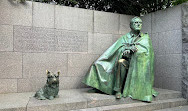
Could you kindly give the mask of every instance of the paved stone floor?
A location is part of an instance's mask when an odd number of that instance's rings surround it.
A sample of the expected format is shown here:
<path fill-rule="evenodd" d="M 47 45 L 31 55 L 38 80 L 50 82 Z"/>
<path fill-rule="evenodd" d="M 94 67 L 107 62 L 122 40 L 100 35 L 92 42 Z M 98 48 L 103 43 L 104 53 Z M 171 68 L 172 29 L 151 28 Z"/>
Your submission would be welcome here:
<path fill-rule="evenodd" d="M 94 109 L 98 107 L 102 107 L 108 109 L 108 106 L 120 105 L 124 105 L 131 106 L 135 104 L 137 106 L 144 104 L 143 105 L 150 105 L 145 103 L 135 100 L 130 99 L 132 98 L 123 98 L 119 100 L 115 99 L 115 96 L 111 95 L 102 94 L 96 93 L 90 93 L 86 92 L 90 89 L 86 88 L 84 89 L 80 89 L 60 90 L 59 93 L 59 98 L 55 98 L 54 100 L 38 100 L 33 97 L 34 93 L 36 92 L 18 93 L 0 94 L 0 111 L 59 111 L 83 109 Z M 159 96 L 153 99 L 153 103 L 151 105 L 162 104 L 157 100 L 162 101 L 164 101 L 163 100 L 168 102 L 169 99 L 172 104 L 172 99 L 175 99 L 176 102 L 173 101 L 175 105 L 173 105 L 173 107 L 178 106 L 182 104 L 187 104 L 184 102 L 186 101 L 181 98 L 181 94 L 179 91 L 175 91 L 163 89 L 159 89 L 155 89 L 159 92 Z M 168 108 L 168 104 L 167 103 L 166 108 Z M 177 110 L 172 110 L 175 111 Z"/>

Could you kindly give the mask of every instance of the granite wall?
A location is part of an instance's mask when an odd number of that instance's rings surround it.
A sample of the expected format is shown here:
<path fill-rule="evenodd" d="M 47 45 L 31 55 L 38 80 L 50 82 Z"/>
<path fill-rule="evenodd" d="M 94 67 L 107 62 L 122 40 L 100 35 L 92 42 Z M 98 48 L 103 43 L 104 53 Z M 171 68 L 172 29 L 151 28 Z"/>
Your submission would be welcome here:
<path fill-rule="evenodd" d="M 88 10 L 77 8 L 33 2 L 27 2 L 24 4 L 16 4 L 10 0 L 0 0 L 0 63 L 1 61 L 0 70 L 0 93 L 22 92 L 35 91 L 44 85 L 46 80 L 46 69 L 54 72 L 61 71 L 60 84 L 60 89 L 78 88 L 87 87 L 81 83 L 83 77 L 94 60 L 95 60 L 111 45 L 121 36 L 129 31 L 129 22 L 132 16 Z"/>
<path fill-rule="evenodd" d="M 143 17 L 143 20 L 146 25 L 147 23 L 147 27 L 144 27 L 144 31 L 148 31 L 152 40 L 155 53 L 155 82 L 154 86 L 160 88 L 175 90 L 181 91 L 182 81 L 182 9 L 181 11 L 182 5 L 179 5 L 174 7 L 152 13 L 149 14 Z"/>
<path fill-rule="evenodd" d="M 187 98 L 188 100 L 188 2 L 182 5 L 182 40 L 183 46 L 182 44 L 183 48 L 182 47 L 183 51 L 182 49 L 183 56 L 182 63 L 183 68 L 182 66 L 182 70 L 183 74 L 182 72 L 183 77 L 182 84 L 182 91 L 184 98 Z"/>
<path fill-rule="evenodd" d="M 60 84 L 60 89 L 80 88 L 87 87 L 80 82 L 92 63 L 94 61 L 111 45 L 121 36 L 130 31 L 129 24 L 130 20 L 133 16 L 118 14 L 88 10 L 70 7 L 32 2 L 27 2 L 24 4 L 17 4 L 10 2 L 13 0 L 0 0 L 0 59 L 1 63 L 0 68 L 0 93 L 22 92 L 35 91 L 44 85 L 46 80 L 46 69 L 54 72 L 61 71 Z M 143 32 L 147 32 L 150 34 L 153 44 L 155 52 L 155 87 L 177 90 L 181 90 L 182 70 L 182 66 L 181 62 L 182 58 L 182 25 L 181 23 L 182 13 L 181 9 L 182 5 L 149 14 L 143 17 L 142 16 L 143 24 Z"/>

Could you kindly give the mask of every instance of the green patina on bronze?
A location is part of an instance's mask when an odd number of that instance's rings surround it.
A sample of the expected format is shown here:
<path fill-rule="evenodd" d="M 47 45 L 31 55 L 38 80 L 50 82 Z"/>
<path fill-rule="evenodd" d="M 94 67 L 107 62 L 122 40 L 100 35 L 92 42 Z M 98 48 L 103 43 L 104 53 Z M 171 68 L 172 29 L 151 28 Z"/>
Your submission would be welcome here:
<path fill-rule="evenodd" d="M 90 86 L 99 90 L 107 94 L 113 95 L 118 93 L 122 94 L 123 97 L 130 97 L 133 99 L 135 99 L 143 101 L 152 101 L 152 96 L 157 96 L 158 94 L 153 88 L 154 76 L 154 72 L 153 68 L 154 62 L 154 53 L 151 40 L 148 34 L 145 34 L 141 32 L 140 31 L 142 27 L 142 22 L 140 18 L 138 17 L 134 17 L 131 21 L 130 26 L 132 30 L 128 33 L 120 38 L 110 47 L 93 63 L 85 77 L 83 81 L 86 85 Z M 118 76 L 119 73 L 121 73 L 119 77 Z M 123 59 L 125 61 L 120 61 Z"/>

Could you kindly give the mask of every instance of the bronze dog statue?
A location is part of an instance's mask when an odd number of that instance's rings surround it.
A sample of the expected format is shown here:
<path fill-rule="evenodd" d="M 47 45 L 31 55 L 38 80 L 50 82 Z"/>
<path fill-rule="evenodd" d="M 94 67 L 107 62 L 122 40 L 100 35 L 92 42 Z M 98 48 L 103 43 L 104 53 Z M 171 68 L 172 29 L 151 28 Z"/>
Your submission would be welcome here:
<path fill-rule="evenodd" d="M 44 100 L 47 99 L 51 100 L 58 97 L 59 87 L 59 78 L 60 72 L 57 72 L 57 74 L 55 74 L 46 70 L 47 76 L 47 81 L 44 87 L 40 89 L 35 93 L 34 97 L 40 100 Z"/>

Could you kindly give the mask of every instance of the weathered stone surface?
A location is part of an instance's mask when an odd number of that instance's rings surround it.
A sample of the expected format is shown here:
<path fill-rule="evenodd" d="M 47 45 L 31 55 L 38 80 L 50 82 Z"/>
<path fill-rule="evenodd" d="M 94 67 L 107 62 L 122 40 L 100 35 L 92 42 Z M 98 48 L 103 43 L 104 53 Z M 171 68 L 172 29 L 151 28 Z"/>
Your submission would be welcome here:
<path fill-rule="evenodd" d="M 115 99 L 115 96 L 113 95 L 106 95 L 98 93 L 86 93 L 85 92 L 84 97 L 86 97 L 88 101 L 88 108 L 91 108 L 103 106 L 107 106 L 119 104 L 128 104 L 133 103 L 138 101 L 134 101 L 129 97 L 120 99 L 120 100 Z"/>
<path fill-rule="evenodd" d="M 25 52 L 45 52 L 56 51 L 57 43 L 57 39 L 55 38 L 54 29 L 42 28 L 36 28 L 20 26 L 15 26 L 14 29 L 14 51 Z"/>
<path fill-rule="evenodd" d="M 75 109 L 75 110 L 84 109 L 92 109 L 87 107 L 101 107 L 109 105 L 113 106 L 117 104 L 121 104 L 131 106 L 135 106 L 135 102 L 137 104 L 142 104 L 151 105 L 150 107 L 154 106 L 152 107 L 159 108 L 152 104 L 155 103 L 163 103 L 160 105 L 167 105 L 167 103 L 169 107 L 172 107 L 176 105 L 183 105 L 182 103 L 186 100 L 181 98 L 181 94 L 179 91 L 175 91 L 162 89 L 155 88 L 155 90 L 160 93 L 159 94 L 156 98 L 153 99 L 152 103 L 146 103 L 128 98 L 123 98 L 119 100 L 115 99 L 115 96 L 98 93 L 88 93 L 89 88 L 86 88 L 82 89 L 78 89 L 60 90 L 59 93 L 59 98 L 55 98 L 54 100 L 43 100 L 43 101 L 33 98 L 35 92 L 25 93 L 18 93 L 0 94 L 0 111 L 26 111 L 22 109 L 25 109 L 27 106 L 27 110 L 38 111 L 38 110 L 51 111 L 51 110 L 60 111 Z M 172 101 L 177 101 L 180 103 L 176 103 Z M 82 111 L 86 111 L 84 110 L 79 110 Z M 166 101 L 166 103 L 163 102 Z M 148 107 L 147 107 L 145 108 L 150 108 Z M 77 95 L 75 96 L 72 95 Z M 129 103 L 134 103 L 132 104 Z"/>
<path fill-rule="evenodd" d="M 181 6 L 174 6 L 176 7 L 165 9 L 166 10 L 162 10 L 152 13 L 152 33 L 161 32 L 172 30 L 182 29 L 181 28 Z M 177 14 L 174 14 L 175 13 Z"/>
<path fill-rule="evenodd" d="M 49 53 L 24 53 L 23 56 L 23 77 L 26 78 L 35 78 L 46 77 L 46 70 L 53 71 L 51 72 L 57 73 L 55 72 L 60 71 L 60 76 L 62 76 L 67 73 L 67 54 L 53 53 L 55 54 Z"/>
<path fill-rule="evenodd" d="M 70 77 L 64 76 L 66 77 L 61 76 L 63 77 L 60 77 L 60 82 L 61 80 L 60 85 L 60 89 L 72 89 L 83 88 L 88 87 L 86 85 L 82 83 L 83 77 Z"/>
<path fill-rule="evenodd" d="M 185 76 L 182 80 L 182 95 L 185 99 L 186 97 L 188 101 L 188 78 L 186 77 Z"/>
<path fill-rule="evenodd" d="M 162 109 L 171 107 L 175 107 L 183 105 L 186 105 L 187 103 L 187 101 L 186 100 L 181 98 L 182 99 L 172 99 L 166 100 L 156 101 L 149 104 L 147 103 L 141 102 L 129 104 L 123 104 L 108 106 L 99 107 L 101 111 L 151 111 L 159 109 Z"/>
<path fill-rule="evenodd" d="M 119 34 L 123 34 L 123 35 L 127 33 L 131 30 L 130 27 L 130 20 L 135 16 L 128 15 L 124 15 L 120 14 L 120 22 L 119 26 L 120 24 L 119 28 L 120 26 L 119 30 Z"/>
<path fill-rule="evenodd" d="M 156 73 L 157 75 L 165 78 L 166 77 L 180 77 L 178 78 L 182 77 L 182 74 L 181 76 L 182 72 L 181 66 L 169 67 L 168 66 L 166 67 L 156 66 Z"/>
<path fill-rule="evenodd" d="M 108 48 L 113 44 L 113 35 L 111 34 L 107 34 L 93 33 L 89 33 L 88 36 L 89 36 L 88 41 L 88 53 L 95 54 L 101 54 Z"/>
<path fill-rule="evenodd" d="M 183 27 L 187 27 L 188 25 L 188 3 L 184 3 L 182 6 L 182 25 Z"/>
<path fill-rule="evenodd" d="M 176 77 L 165 77 L 161 78 L 162 80 L 162 85 L 163 83 L 162 88 L 167 89 L 179 91 L 181 91 L 182 82 L 182 78 Z"/>
<path fill-rule="evenodd" d="M 159 54 L 158 50 L 159 52 L 159 38 L 158 33 L 152 33 L 152 36 L 150 37 L 152 42 L 152 44 L 154 51 L 155 55 Z"/>
<path fill-rule="evenodd" d="M 183 54 L 182 57 L 182 76 L 186 78 L 188 78 L 188 55 L 187 54 Z"/>
<path fill-rule="evenodd" d="M 55 21 L 54 19 L 55 5 L 44 4 L 44 3 L 33 2 L 33 26 L 37 27 L 41 27 L 54 28 L 54 23 L 55 25 L 54 21 Z"/>
<path fill-rule="evenodd" d="M 165 30 L 181 30 L 182 26 L 182 11 L 181 7 L 183 6 L 180 5 L 179 5 L 169 8 L 166 9 L 167 13 L 166 18 L 167 16 L 167 22 L 165 25 L 163 25 L 164 27 L 166 24 L 166 27 L 167 29 Z"/>
<path fill-rule="evenodd" d="M 188 43 L 183 43 L 182 46 L 183 53 L 186 54 L 188 53 Z"/>
<path fill-rule="evenodd" d="M 113 43 L 115 43 L 119 38 L 123 36 L 123 34 L 113 34 Z M 124 33 L 124 35 L 125 35 L 125 34 Z"/>
<path fill-rule="evenodd" d="M 69 7 L 61 6 L 56 5 L 55 8 L 55 28 L 60 29 L 74 30 L 81 31 L 86 31 L 90 32 L 93 31 L 93 11 L 89 10 L 82 9 Z"/>
<path fill-rule="evenodd" d="M 0 45 L 0 51 L 13 51 L 13 26 L 9 25 L 0 25 L 0 42 L 1 40 Z"/>
<path fill-rule="evenodd" d="M 0 11 L 1 9 L 0 18 L 0 24 L 3 24 L 18 25 L 31 26 L 32 24 L 32 3 L 31 1 L 27 1 L 27 2 L 23 4 L 15 3 L 11 0 L 1 0 L 0 3 Z"/>
<path fill-rule="evenodd" d="M 88 39 L 87 35 L 88 36 L 87 32 L 73 31 L 62 30 L 58 30 L 47 28 L 39 28 L 33 27 L 35 28 L 30 27 L 16 26 L 14 28 L 14 49 L 15 51 L 26 52 L 87 52 Z"/>
<path fill-rule="evenodd" d="M 158 73 L 155 73 L 154 82 L 154 87 L 158 88 L 162 88 L 163 83 L 162 82 L 162 78 L 164 77 L 158 76 Z"/>
<path fill-rule="evenodd" d="M 57 51 L 62 52 L 87 52 L 88 46 L 88 33 L 86 32 L 76 31 L 60 30 L 56 30 L 55 34 L 58 41 L 58 44 Z"/>
<path fill-rule="evenodd" d="M 156 63 L 157 67 L 158 65 L 164 68 L 168 66 L 169 67 L 176 67 L 181 66 L 182 54 L 169 54 L 165 55 L 160 55 L 156 56 Z"/>
<path fill-rule="evenodd" d="M 164 109 L 158 110 L 154 110 L 157 111 L 187 111 L 188 107 L 188 106 L 177 106 L 179 107 L 171 108 Z"/>
<path fill-rule="evenodd" d="M 21 78 L 22 76 L 22 54 L 17 52 L 0 52 L 0 59 L 1 63 L 0 68 L 0 78 Z"/>
<path fill-rule="evenodd" d="M 163 32 L 159 33 L 159 54 L 176 54 L 174 53 L 181 54 L 182 52 L 182 34 L 181 30 L 175 30 L 171 31 Z"/>
<path fill-rule="evenodd" d="M 99 57 L 99 55 L 87 54 L 69 54 L 68 57 L 68 74 L 64 74 L 67 76 L 85 76 L 85 75 L 93 62 Z"/>
<path fill-rule="evenodd" d="M 82 92 L 75 90 L 64 90 L 59 92 L 59 98 L 55 98 L 54 100 L 48 100 L 40 101 L 34 98 L 31 98 L 28 104 L 27 111 L 39 111 L 37 110 L 44 111 L 64 111 L 76 109 L 80 109 L 87 108 L 87 100 L 83 97 Z"/>
<path fill-rule="evenodd" d="M 167 20 L 166 14 L 167 16 L 166 10 L 162 10 L 152 13 L 152 33 L 161 32 L 166 31 L 167 28 L 166 27 L 164 24 L 166 24 L 168 19 Z"/>
<path fill-rule="evenodd" d="M 119 16 L 121 15 L 117 14 L 104 12 L 98 11 L 94 11 L 94 32 L 101 33 L 109 33 L 118 34 L 119 32 Z"/>
<path fill-rule="evenodd" d="M 172 30 L 174 31 L 170 31 L 166 32 L 166 37 L 163 39 L 165 40 L 167 45 L 166 44 L 165 50 L 166 48 L 166 53 L 168 54 L 177 53 L 181 54 L 182 52 L 182 31 L 180 30 Z"/>
<path fill-rule="evenodd" d="M 152 33 L 152 28 L 151 27 L 152 23 L 151 18 L 152 18 L 152 14 L 150 13 L 146 15 L 145 15 L 142 17 L 141 18 L 143 23 L 142 28 L 142 32 L 147 33 L 145 32 L 149 33 Z"/>
<path fill-rule="evenodd" d="M 15 79 L 0 79 L 0 93 L 10 93 L 17 92 L 17 80 Z"/>
<path fill-rule="evenodd" d="M 166 49 L 167 51 L 166 47 L 168 47 L 167 44 L 170 44 L 166 42 L 168 41 L 165 41 L 166 36 L 166 32 L 161 32 L 159 33 L 158 34 L 158 54 L 163 55 L 167 54 L 166 53 Z"/>
<path fill-rule="evenodd" d="M 32 78 L 26 79 L 28 78 L 24 79 L 18 79 L 18 87 L 17 85 L 18 89 L 17 87 L 19 93 L 22 92 L 34 92 L 38 90 L 44 86 L 46 82 L 46 77 L 42 78 Z M 45 71 L 44 74 L 45 76 Z"/>
<path fill-rule="evenodd" d="M 184 27 L 183 29 L 182 27 L 182 42 L 184 43 L 188 43 L 188 27 Z"/>
<path fill-rule="evenodd" d="M 29 98 L 33 96 L 33 93 L 11 93 L 7 94 L 0 94 L 0 101 L 1 99 L 0 104 L 1 104 L 0 107 L 0 111 L 26 111 L 26 106 L 29 100 Z"/>

